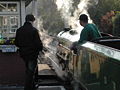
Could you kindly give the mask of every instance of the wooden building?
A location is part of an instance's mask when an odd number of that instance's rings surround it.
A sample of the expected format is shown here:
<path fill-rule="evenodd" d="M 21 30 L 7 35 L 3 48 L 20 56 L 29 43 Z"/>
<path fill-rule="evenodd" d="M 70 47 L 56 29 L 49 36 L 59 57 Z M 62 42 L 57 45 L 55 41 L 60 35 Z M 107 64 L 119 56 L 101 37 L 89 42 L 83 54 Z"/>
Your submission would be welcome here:
<path fill-rule="evenodd" d="M 0 37 L 2 37 L 6 39 L 7 39 L 11 38 L 15 36 L 16 29 L 22 25 L 23 25 L 24 21 L 25 21 L 26 9 L 26 7 L 32 2 L 36 0 L 0 0 Z"/>
<path fill-rule="evenodd" d="M 17 29 L 18 28 L 22 25 L 24 24 L 26 13 L 26 7 L 31 3 L 34 7 L 33 3 L 34 5 L 34 0 L 0 0 L 0 38 L 10 39 L 10 38 L 14 37 Z M 1 46 L 3 46 L 5 45 L 1 45 L 0 47 L 0 85 L 9 85 L 7 86 L 12 85 L 22 85 L 24 84 L 25 76 L 25 69 L 23 60 L 22 60 L 17 52 L 2 52 L 2 50 Z M 10 45 L 6 45 L 5 47 L 9 49 L 10 51 Z M 32 10 L 31 11 L 32 13 Z M 1 87 L 0 89 L 1 90 Z"/>

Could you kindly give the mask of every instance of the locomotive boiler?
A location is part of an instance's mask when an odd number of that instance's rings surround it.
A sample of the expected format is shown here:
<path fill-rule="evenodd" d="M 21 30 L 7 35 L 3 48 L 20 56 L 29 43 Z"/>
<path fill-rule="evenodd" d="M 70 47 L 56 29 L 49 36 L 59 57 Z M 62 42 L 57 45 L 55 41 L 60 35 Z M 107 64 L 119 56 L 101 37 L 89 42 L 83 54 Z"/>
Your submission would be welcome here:
<path fill-rule="evenodd" d="M 89 90 L 120 90 L 120 77 L 119 79 L 120 73 L 120 38 L 112 36 L 108 34 L 100 33 L 104 36 L 103 37 L 93 41 L 88 41 L 81 45 L 79 45 L 77 46 L 75 51 L 71 50 L 70 48 L 73 43 L 70 39 L 60 36 L 60 34 L 62 35 L 63 32 L 58 35 L 58 39 L 59 43 L 57 47 L 56 55 L 59 63 L 58 63 L 62 68 L 63 73 L 64 71 L 63 77 L 64 77 L 66 81 L 71 82 L 72 85 L 74 90 L 80 90 L 80 87 L 85 87 Z M 71 31 L 66 31 L 68 32 L 72 31 L 70 30 Z M 74 38 L 74 37 L 75 36 L 71 37 Z"/>

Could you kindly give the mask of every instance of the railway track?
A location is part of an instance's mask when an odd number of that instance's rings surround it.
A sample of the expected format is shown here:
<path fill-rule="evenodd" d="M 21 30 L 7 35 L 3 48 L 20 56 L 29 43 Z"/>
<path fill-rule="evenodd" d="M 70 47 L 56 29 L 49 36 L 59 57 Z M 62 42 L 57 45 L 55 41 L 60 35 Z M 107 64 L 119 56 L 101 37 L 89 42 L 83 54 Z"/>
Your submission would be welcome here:
<path fill-rule="evenodd" d="M 38 87 L 38 89 L 36 90 L 68 90 L 66 88 L 68 87 L 57 75 L 54 70 L 55 69 L 51 69 L 51 65 L 49 64 L 48 64 L 45 62 L 41 63 L 38 64 L 39 70 L 38 69 L 39 73 L 38 82 L 36 82 L 36 84 Z M 23 86 L 17 85 L 0 85 L 0 90 L 23 90 Z M 48 66 L 50 65 L 50 67 Z"/>
<path fill-rule="evenodd" d="M 54 49 L 49 48 L 45 48 L 45 50 L 41 53 L 40 54 L 38 58 L 39 65 L 42 66 L 40 65 L 45 64 L 48 65 L 49 69 L 50 70 L 45 70 L 47 71 L 42 74 L 40 71 L 39 74 L 39 83 L 38 81 L 39 86 L 46 86 L 46 85 L 50 87 L 52 86 L 55 87 L 57 86 L 61 88 L 62 89 L 55 89 L 58 90 L 72 90 L 71 86 L 70 88 L 70 83 L 65 81 L 64 76 L 63 76 L 65 72 L 63 72 L 62 68 L 59 66 L 58 61 L 55 54 L 56 54 L 56 50 Z M 46 65 L 42 65 L 44 66 Z M 52 88 L 51 90 L 53 90 Z"/>

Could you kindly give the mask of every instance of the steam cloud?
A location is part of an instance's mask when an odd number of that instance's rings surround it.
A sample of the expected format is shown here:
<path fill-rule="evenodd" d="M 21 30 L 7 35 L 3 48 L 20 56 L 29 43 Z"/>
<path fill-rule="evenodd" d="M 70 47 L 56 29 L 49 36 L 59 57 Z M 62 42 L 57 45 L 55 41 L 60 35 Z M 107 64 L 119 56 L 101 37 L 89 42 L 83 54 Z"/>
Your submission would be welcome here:
<path fill-rule="evenodd" d="M 68 22 L 71 16 L 71 12 L 69 11 L 73 8 L 72 7 L 73 0 L 56 0 L 56 3 L 58 7 L 57 6 L 58 9 L 61 13 L 63 20 L 64 18 L 64 23 L 67 28 L 69 25 L 69 23 Z"/>
<path fill-rule="evenodd" d="M 80 14 L 84 14 L 83 13 L 88 15 L 89 16 L 88 12 L 87 11 L 90 5 L 93 4 L 98 4 L 98 0 L 80 0 L 79 4 L 78 4 L 76 9 L 74 11 L 72 16 L 72 14 L 71 10 L 73 10 L 73 6 L 74 0 L 56 0 L 56 3 L 58 11 L 60 11 L 63 19 L 64 19 L 65 27 L 69 27 L 72 26 L 74 28 L 78 27 L 78 18 Z M 92 21 L 89 17 L 89 22 L 93 22 Z"/>

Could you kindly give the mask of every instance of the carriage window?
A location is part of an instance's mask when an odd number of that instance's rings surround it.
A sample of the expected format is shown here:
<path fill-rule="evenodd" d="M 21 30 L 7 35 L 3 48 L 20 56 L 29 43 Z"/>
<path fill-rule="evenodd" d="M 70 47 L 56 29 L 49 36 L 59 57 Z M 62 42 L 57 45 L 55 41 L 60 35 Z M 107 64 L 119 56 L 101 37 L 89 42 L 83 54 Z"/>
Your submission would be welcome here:
<path fill-rule="evenodd" d="M 0 3 L 0 12 L 18 12 L 18 7 L 17 3 Z"/>
<path fill-rule="evenodd" d="M 18 16 L 10 16 L 10 24 L 11 28 L 10 32 L 13 33 L 15 33 L 17 28 L 18 28 Z"/>
<path fill-rule="evenodd" d="M 11 4 L 13 3 L 9 4 L 8 5 L 8 11 L 17 12 L 17 4 Z"/>
<path fill-rule="evenodd" d="M 7 23 L 8 25 L 7 17 L 5 16 L 0 16 L 0 29 L 1 33 L 8 31 L 7 30 Z"/>
<path fill-rule="evenodd" d="M 0 3 L 0 12 L 6 11 L 7 9 L 7 4 L 4 4 Z"/>
<path fill-rule="evenodd" d="M 1 31 L 0 29 L 1 33 L 15 33 L 17 28 L 19 27 L 19 22 L 18 24 L 19 20 L 18 22 L 19 18 L 18 20 L 19 17 L 17 15 L 11 16 L 6 16 L 8 15 L 4 16 L 0 16 L 0 27 Z"/>

